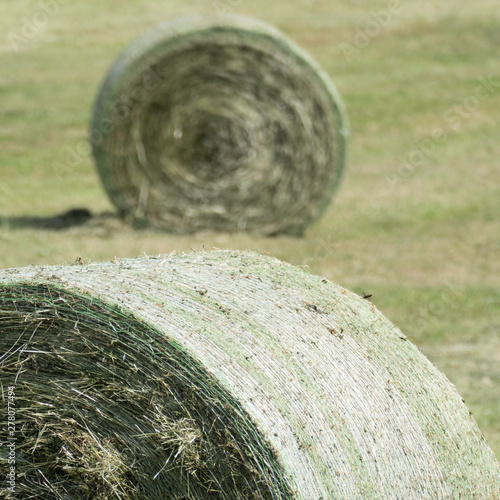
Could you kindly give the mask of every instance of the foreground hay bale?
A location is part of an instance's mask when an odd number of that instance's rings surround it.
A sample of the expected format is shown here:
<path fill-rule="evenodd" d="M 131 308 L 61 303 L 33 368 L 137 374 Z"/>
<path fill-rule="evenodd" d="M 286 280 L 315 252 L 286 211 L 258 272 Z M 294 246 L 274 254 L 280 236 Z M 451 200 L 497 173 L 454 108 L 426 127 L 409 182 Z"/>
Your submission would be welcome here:
<path fill-rule="evenodd" d="M 247 18 L 228 16 L 225 20 L 196 17 L 184 18 L 162 24 L 145 34 L 125 50 L 109 71 L 95 105 L 91 135 L 97 167 L 108 194 L 121 213 L 139 224 L 147 223 L 173 232 L 184 233 L 200 230 L 249 231 L 267 234 L 286 233 L 299 234 L 325 210 L 338 183 L 344 163 L 347 135 L 347 125 L 342 102 L 329 78 L 310 57 L 272 27 Z"/>
<path fill-rule="evenodd" d="M 499 465 L 457 392 L 449 381 L 369 302 L 321 278 L 268 257 L 253 254 L 221 251 L 59 267 L 32 267 L 0 271 L 0 374 L 3 391 L 12 386 L 16 400 L 16 441 L 17 492 L 39 498 L 300 499 L 308 500 L 386 498 L 397 499 L 500 498 Z"/>

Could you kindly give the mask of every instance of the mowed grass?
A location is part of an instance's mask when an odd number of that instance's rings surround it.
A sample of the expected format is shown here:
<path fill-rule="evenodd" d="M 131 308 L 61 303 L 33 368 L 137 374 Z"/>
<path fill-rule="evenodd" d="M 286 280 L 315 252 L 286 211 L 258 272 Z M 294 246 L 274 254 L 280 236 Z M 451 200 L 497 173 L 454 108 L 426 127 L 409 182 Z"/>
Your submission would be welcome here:
<path fill-rule="evenodd" d="M 382 26 L 376 14 L 388 8 L 389 2 L 364 0 L 335 2 L 299 0 L 290 4 L 281 1 L 227 2 L 227 11 L 253 16 L 273 24 L 312 54 L 331 76 L 346 103 L 352 131 L 348 164 L 339 192 L 324 217 L 314 224 L 303 238 L 257 238 L 248 235 L 208 234 L 177 236 L 150 231 L 136 231 L 112 222 L 59 231 L 12 227 L 11 217 L 52 215 L 83 206 L 96 213 L 113 210 L 101 186 L 85 144 L 94 99 L 107 68 L 125 45 L 159 20 L 194 13 L 214 14 L 225 2 L 161 2 L 145 0 L 128 3 L 90 1 L 64 5 L 15 52 L 12 34 L 21 36 L 26 22 L 32 22 L 40 8 L 39 1 L 19 0 L 2 4 L 0 51 L 2 70 L 0 77 L 0 267 L 71 262 L 78 257 L 93 261 L 112 258 L 216 248 L 258 249 L 310 270 L 359 293 L 372 293 L 372 300 L 457 386 L 494 451 L 500 457 L 500 120 L 500 57 L 500 12 L 496 1 L 480 0 L 469 7 L 455 1 L 400 2 L 397 12 L 387 14 Z M 361 49 L 354 45 L 355 37 L 368 30 Z M 71 167 L 57 176 L 56 163 Z M 346 43 L 354 49 L 346 55 Z M 481 100 L 475 99 L 479 85 Z"/>

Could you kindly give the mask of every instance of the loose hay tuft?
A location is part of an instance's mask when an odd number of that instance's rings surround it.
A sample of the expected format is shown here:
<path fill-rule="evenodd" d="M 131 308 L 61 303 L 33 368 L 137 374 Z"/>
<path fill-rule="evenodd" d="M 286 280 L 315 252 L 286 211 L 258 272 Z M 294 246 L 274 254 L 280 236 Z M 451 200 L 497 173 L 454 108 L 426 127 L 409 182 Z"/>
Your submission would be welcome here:
<path fill-rule="evenodd" d="M 280 233 L 299 234 L 325 210 L 337 185 L 344 165 L 347 136 L 347 121 L 341 99 L 328 77 L 309 56 L 271 26 L 240 16 L 227 16 L 225 20 L 190 17 L 161 24 L 145 34 L 125 50 L 109 71 L 95 105 L 91 135 L 98 170 L 110 198 L 124 216 L 139 225 L 148 224 L 173 232 L 186 233 L 202 230 L 239 231 L 243 230 L 270 235 Z"/>
<path fill-rule="evenodd" d="M 23 498 L 88 499 L 254 499 L 479 498 L 500 498 L 500 467 L 455 389 L 402 334 L 366 300 L 305 271 L 257 254 L 222 251 L 126 260 L 77 266 L 33 267 L 0 271 L 0 377 L 4 409 L 9 386 L 15 389 L 16 493 Z M 2 433 L 2 458 L 8 456 Z"/>

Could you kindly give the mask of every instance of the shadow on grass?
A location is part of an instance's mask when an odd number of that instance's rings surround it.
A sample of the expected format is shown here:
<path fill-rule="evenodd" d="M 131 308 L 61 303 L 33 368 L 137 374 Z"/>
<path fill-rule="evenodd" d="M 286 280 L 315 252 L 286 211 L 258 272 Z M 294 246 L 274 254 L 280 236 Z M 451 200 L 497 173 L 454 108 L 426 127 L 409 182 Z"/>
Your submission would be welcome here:
<path fill-rule="evenodd" d="M 0 217 L 0 227 L 12 229 L 22 229 L 26 228 L 37 229 L 43 229 L 62 230 L 82 225 L 89 221 L 93 216 L 91 212 L 84 208 L 76 208 L 54 216 L 46 217 L 33 216 L 11 217 Z"/>

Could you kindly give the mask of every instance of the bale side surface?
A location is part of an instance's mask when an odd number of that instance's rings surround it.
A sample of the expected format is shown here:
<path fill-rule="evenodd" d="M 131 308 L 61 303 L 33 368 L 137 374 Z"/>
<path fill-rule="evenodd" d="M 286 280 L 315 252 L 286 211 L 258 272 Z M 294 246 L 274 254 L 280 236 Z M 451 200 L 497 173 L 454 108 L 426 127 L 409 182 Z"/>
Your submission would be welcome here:
<path fill-rule="evenodd" d="M 25 284 L 21 286 L 0 286 L 2 309 L 0 313 L 1 344 L 8 347 L 1 359 L 3 388 L 14 387 L 16 409 L 18 494 L 25 498 L 71 498 L 75 499 L 140 498 L 202 499 L 237 498 L 289 498 L 286 480 L 272 451 L 237 401 L 193 358 L 189 358 L 175 342 L 167 344 L 157 330 L 86 294 L 71 293 L 51 284 Z"/>
<path fill-rule="evenodd" d="M 174 232 L 185 233 L 199 230 L 248 231 L 266 234 L 288 233 L 299 234 L 326 209 L 337 185 L 344 165 L 347 137 L 347 121 L 342 101 L 329 78 L 308 55 L 272 27 L 248 18 L 229 16 L 223 21 L 217 18 L 188 17 L 164 23 L 146 33 L 127 48 L 110 69 L 95 104 L 91 135 L 96 163 L 105 188 L 113 202 L 124 215 L 139 224 L 150 224 Z"/>
<path fill-rule="evenodd" d="M 154 498 L 160 490 L 172 498 L 296 498 L 305 500 L 387 498 L 472 498 L 499 499 L 499 464 L 451 383 L 368 301 L 303 270 L 257 254 L 233 252 L 210 252 L 61 267 L 35 267 L 0 271 L 1 383 L 16 388 L 23 440 L 19 447 L 19 466 L 29 473 L 30 487 L 63 492 L 78 487 L 81 497 Z"/>

